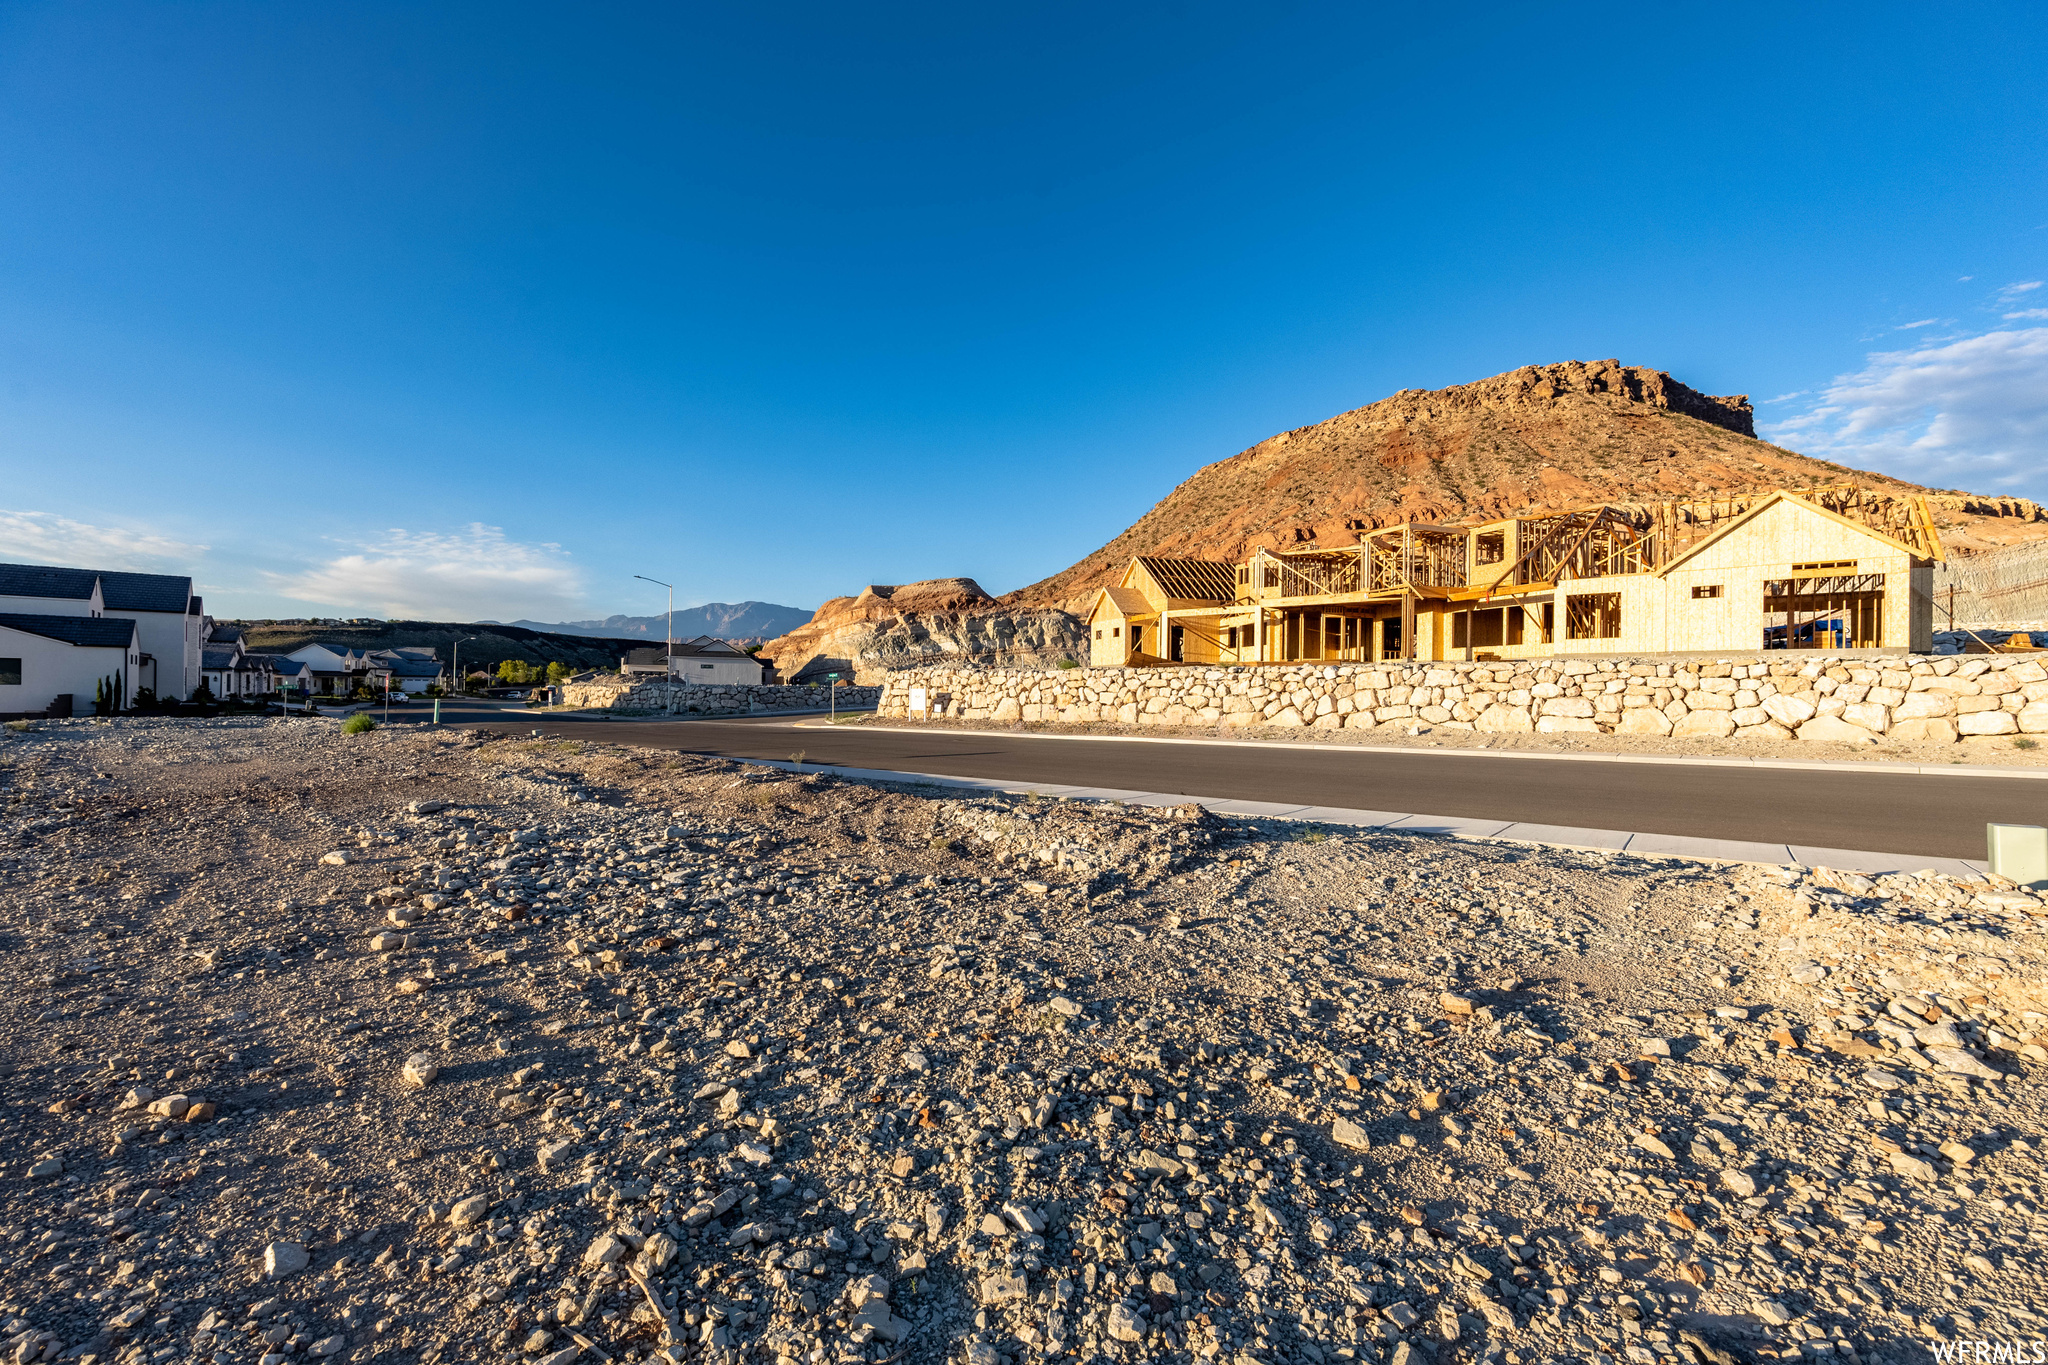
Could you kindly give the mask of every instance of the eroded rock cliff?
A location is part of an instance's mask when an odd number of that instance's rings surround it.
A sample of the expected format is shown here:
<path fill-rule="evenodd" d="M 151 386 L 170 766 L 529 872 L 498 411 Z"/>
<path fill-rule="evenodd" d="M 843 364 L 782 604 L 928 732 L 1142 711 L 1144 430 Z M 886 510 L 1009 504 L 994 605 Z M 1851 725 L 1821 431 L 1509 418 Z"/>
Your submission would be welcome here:
<path fill-rule="evenodd" d="M 1006 609 L 970 578 L 945 578 L 895 586 L 870 584 L 857 595 L 833 598 L 822 605 L 809 623 L 763 647 L 760 652 L 774 661 L 780 679 L 810 679 L 832 671 L 867 685 L 900 668 L 943 663 L 974 663 L 1051 667 L 1069 659 L 1086 660 L 1085 626 L 1068 612 L 1047 608 Z"/>

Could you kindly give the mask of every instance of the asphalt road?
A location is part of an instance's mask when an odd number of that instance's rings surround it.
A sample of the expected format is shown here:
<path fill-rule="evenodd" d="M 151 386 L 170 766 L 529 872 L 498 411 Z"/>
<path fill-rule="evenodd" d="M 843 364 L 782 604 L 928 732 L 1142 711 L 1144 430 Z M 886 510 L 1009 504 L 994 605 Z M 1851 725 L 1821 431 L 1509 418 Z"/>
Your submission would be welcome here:
<path fill-rule="evenodd" d="M 809 762 L 1053 785 L 1076 785 L 1467 818 L 1512 820 L 1583 828 L 1876 851 L 1904 855 L 1982 859 L 1987 823 L 2048 824 L 2048 781 L 1816 770 L 1716 767 L 1491 757 L 1429 752 L 1398 753 L 1049 739 L 942 731 L 912 734 L 849 728 L 799 728 L 788 718 L 667 721 L 610 721 L 580 716 L 540 719 L 516 707 L 468 702 L 443 706 L 443 723 L 474 724 L 733 758 L 787 759 L 800 749 Z M 394 722 L 424 722 L 430 706 L 392 708 Z"/>

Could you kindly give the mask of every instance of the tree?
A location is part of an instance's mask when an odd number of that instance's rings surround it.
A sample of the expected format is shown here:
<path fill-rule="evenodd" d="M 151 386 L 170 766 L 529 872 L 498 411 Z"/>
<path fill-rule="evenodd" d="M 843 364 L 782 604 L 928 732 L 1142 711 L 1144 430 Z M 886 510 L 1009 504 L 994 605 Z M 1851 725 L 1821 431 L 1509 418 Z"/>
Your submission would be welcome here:
<path fill-rule="evenodd" d="M 567 665 L 559 661 L 555 661 L 548 664 L 546 672 L 546 682 L 550 685 L 558 685 L 567 680 L 571 675 L 571 670 Z"/>

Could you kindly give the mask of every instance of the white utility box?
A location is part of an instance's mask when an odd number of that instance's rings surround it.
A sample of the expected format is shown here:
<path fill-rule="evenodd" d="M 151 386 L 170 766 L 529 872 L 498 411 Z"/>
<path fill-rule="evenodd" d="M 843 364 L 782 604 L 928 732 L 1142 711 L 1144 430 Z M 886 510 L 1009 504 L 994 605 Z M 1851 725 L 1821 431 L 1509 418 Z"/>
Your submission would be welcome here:
<path fill-rule="evenodd" d="M 1989 824 L 1987 828 L 1989 870 L 2025 886 L 2038 888 L 2048 886 L 2048 827 L 2017 825 Z"/>

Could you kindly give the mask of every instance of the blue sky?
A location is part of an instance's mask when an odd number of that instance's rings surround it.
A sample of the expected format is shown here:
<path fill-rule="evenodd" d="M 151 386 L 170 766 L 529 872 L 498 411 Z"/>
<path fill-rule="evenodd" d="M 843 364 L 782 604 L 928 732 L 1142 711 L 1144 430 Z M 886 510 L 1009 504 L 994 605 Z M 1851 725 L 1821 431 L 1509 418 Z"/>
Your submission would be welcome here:
<path fill-rule="evenodd" d="M 998 593 L 1059 570 L 1115 534 L 1201 464 L 1400 389 L 1461 383 L 1528 363 L 1614 357 L 1758 400 L 1759 423 L 1791 445 L 1942 485 L 2048 497 L 2048 140 L 2048 22 L 2037 4 L 1700 7 L 1652 12 L 1209 5 L 642 7 L 9 3 L 0 26 L 0 557 L 193 571 L 217 613 L 569 617 L 659 610 L 662 596 L 630 575 L 674 579 L 680 602 L 756 598 L 806 606 L 863 584 L 967 573 Z"/>

